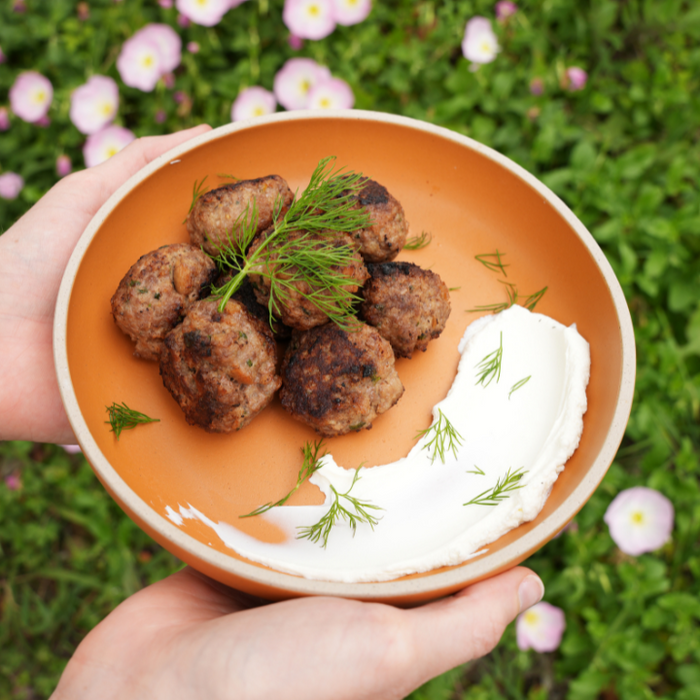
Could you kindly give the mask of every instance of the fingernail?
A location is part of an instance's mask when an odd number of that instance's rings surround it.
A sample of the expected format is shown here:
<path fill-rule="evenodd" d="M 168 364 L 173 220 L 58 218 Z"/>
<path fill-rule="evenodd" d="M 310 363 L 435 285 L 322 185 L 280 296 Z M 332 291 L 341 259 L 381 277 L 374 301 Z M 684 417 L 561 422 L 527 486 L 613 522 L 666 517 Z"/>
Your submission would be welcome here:
<path fill-rule="evenodd" d="M 539 577 L 533 574 L 531 574 L 524 578 L 519 587 L 518 592 L 521 613 L 537 603 L 544 597 L 544 585 Z"/>

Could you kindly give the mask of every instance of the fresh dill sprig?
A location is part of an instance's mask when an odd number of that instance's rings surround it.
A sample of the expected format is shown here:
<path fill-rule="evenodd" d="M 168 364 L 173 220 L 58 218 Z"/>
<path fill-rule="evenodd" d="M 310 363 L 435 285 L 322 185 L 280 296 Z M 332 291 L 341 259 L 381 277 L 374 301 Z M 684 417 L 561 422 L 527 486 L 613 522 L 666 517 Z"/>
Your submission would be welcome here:
<path fill-rule="evenodd" d="M 355 280 L 339 271 L 354 264 L 355 252 L 352 246 L 339 245 L 333 239 L 319 240 L 317 236 L 334 232 L 350 233 L 370 225 L 369 213 L 356 207 L 358 194 L 365 180 L 361 174 L 333 168 L 335 157 L 321 159 L 312 175 L 308 187 L 291 205 L 283 217 L 281 198 L 276 201 L 273 210 L 273 226 L 254 251 L 246 252 L 257 232 L 257 212 L 246 209 L 231 229 L 237 233 L 215 259 L 221 267 L 230 267 L 234 274 L 229 282 L 213 292 L 221 298 L 220 311 L 248 274 L 264 276 L 270 283 L 269 314 L 274 317 L 293 291 L 299 293 L 329 316 L 330 320 L 344 329 L 354 325 L 351 320 L 353 307 L 359 297 L 348 290 L 348 286 L 357 286 Z M 303 294 L 296 283 L 306 282 L 312 291 Z M 301 235 L 289 236 L 302 231 Z"/>
<path fill-rule="evenodd" d="M 432 439 L 421 448 L 431 451 L 431 463 L 433 463 L 438 456 L 442 463 L 445 464 L 445 449 L 451 450 L 455 458 L 457 457 L 457 447 L 462 445 L 462 437 L 442 411 L 438 408 L 438 420 L 429 427 L 416 433 L 415 440 L 434 432 Z"/>
<path fill-rule="evenodd" d="M 510 390 L 508 397 L 510 400 L 511 395 L 516 391 L 522 387 L 531 379 L 531 375 L 528 376 L 520 380 L 514 384 Z"/>
<path fill-rule="evenodd" d="M 499 348 L 485 356 L 477 366 L 478 374 L 477 385 L 481 384 L 485 388 L 495 379 L 497 384 L 499 382 L 501 373 L 503 348 L 502 339 L 502 332 L 500 332 L 500 339 Z"/>
<path fill-rule="evenodd" d="M 486 305 L 478 306 L 472 309 L 468 309 L 467 312 L 481 312 L 486 311 L 496 313 L 503 311 L 512 306 L 517 302 L 518 292 L 514 284 L 501 280 L 497 280 L 506 286 L 506 291 L 508 299 L 506 302 L 497 303 Z"/>
<path fill-rule="evenodd" d="M 539 302 L 546 292 L 549 286 L 545 286 L 544 288 L 538 291 L 527 297 L 523 304 L 524 307 L 531 311 L 533 311 L 538 302 Z"/>
<path fill-rule="evenodd" d="M 452 287 L 448 288 L 448 291 L 452 292 L 453 291 L 457 291 L 461 289 L 461 286 L 455 286 L 457 287 Z"/>
<path fill-rule="evenodd" d="M 509 493 L 515 490 L 522 488 L 521 480 L 526 472 L 523 467 L 512 473 L 510 467 L 508 471 L 502 478 L 497 480 L 496 485 L 480 494 L 468 502 L 462 505 L 466 506 L 472 505 L 493 506 L 497 505 L 502 501 L 509 497 Z"/>
<path fill-rule="evenodd" d="M 403 247 L 404 250 L 418 250 L 423 248 L 429 245 L 432 239 L 432 235 L 430 232 L 422 231 L 420 235 L 409 238 L 406 242 Z"/>
<path fill-rule="evenodd" d="M 234 175 L 222 173 L 217 173 L 217 177 L 221 179 L 228 180 L 236 181 L 237 182 L 241 180 L 242 179 Z"/>
<path fill-rule="evenodd" d="M 195 181 L 193 187 L 193 192 L 191 204 L 187 214 L 185 218 L 182 223 L 185 224 L 190 214 L 194 208 L 198 199 L 204 194 L 205 190 L 204 184 L 208 176 L 204 176 L 204 178 L 199 182 Z"/>
<path fill-rule="evenodd" d="M 468 474 L 485 475 L 485 472 L 476 465 L 474 465 L 475 469 L 473 470 L 467 471 Z"/>
<path fill-rule="evenodd" d="M 106 411 L 108 412 L 109 420 L 104 422 L 111 425 L 111 432 L 115 433 L 117 439 L 119 439 L 122 430 L 134 429 L 137 425 L 154 422 L 160 422 L 160 419 L 155 418 L 151 418 L 144 414 L 129 408 L 125 403 L 118 404 L 114 401 L 111 406 L 106 406 Z"/>
<path fill-rule="evenodd" d="M 358 523 L 368 523 L 373 530 L 380 519 L 371 514 L 368 510 L 382 510 L 384 509 L 371 503 L 361 501 L 349 495 L 356 482 L 360 479 L 359 470 L 356 469 L 352 483 L 346 492 L 340 494 L 331 483 L 330 487 L 333 493 L 333 502 L 327 513 L 314 525 L 299 528 L 298 539 L 307 539 L 315 543 L 322 541 L 322 548 L 326 547 L 331 529 L 341 518 L 347 522 L 355 535 Z M 347 507 L 341 503 L 341 498 L 348 503 Z"/>
<path fill-rule="evenodd" d="M 503 263 L 501 257 L 504 253 L 500 253 L 497 248 L 495 253 L 476 255 L 475 259 L 491 271 L 497 272 L 500 271 L 507 278 L 505 267 L 510 266 Z"/>
<path fill-rule="evenodd" d="M 257 508 L 248 514 L 238 516 L 242 519 L 259 515 L 275 507 L 284 505 L 289 499 L 309 477 L 313 475 L 322 465 L 321 459 L 326 453 L 319 456 L 319 453 L 323 446 L 323 439 L 312 444 L 307 442 L 302 449 L 303 459 L 303 463 L 301 469 L 299 470 L 296 485 L 284 497 L 275 502 L 270 502 Z"/>

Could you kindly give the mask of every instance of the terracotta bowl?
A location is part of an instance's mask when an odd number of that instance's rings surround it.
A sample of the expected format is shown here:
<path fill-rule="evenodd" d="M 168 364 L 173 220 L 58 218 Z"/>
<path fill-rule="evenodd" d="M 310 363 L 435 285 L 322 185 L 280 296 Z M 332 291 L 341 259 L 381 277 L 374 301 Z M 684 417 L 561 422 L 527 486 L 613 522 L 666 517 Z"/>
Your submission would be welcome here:
<path fill-rule="evenodd" d="M 631 407 L 635 368 L 634 341 L 630 316 L 618 281 L 594 239 L 572 212 L 541 182 L 504 156 L 468 138 L 430 124 L 380 113 L 307 111 L 286 113 L 218 128 L 175 149 L 137 173 L 108 200 L 82 236 L 65 273 L 57 305 L 54 342 L 57 373 L 65 407 L 81 447 L 106 489 L 135 522 L 173 554 L 217 581 L 272 600 L 304 595 L 332 595 L 410 605 L 437 598 L 520 563 L 560 531 L 591 496 L 613 459 L 622 438 Z M 506 254 L 508 277 L 524 296 L 548 286 L 536 309 L 567 325 L 574 323 L 591 345 L 592 369 L 582 439 L 539 516 L 490 545 L 486 553 L 461 565 L 381 583 L 332 583 L 304 579 L 249 562 L 225 546 L 210 527 L 189 519 L 179 527 L 166 517 L 166 507 L 191 504 L 214 521 L 228 522 L 256 537 L 275 542 L 282 534 L 259 518 L 240 520 L 236 517 L 286 493 L 295 482 L 303 443 L 318 438 L 310 429 L 290 419 L 276 400 L 242 432 L 215 436 L 186 424 L 183 414 L 162 385 L 157 364 L 133 358 L 133 343 L 116 328 L 111 316 L 109 300 L 128 269 L 142 255 L 164 244 L 189 240 L 183 221 L 192 200 L 193 183 L 206 175 L 209 188 L 223 184 L 220 173 L 247 179 L 274 173 L 285 177 L 293 189 L 303 189 L 320 158 L 335 154 L 338 163 L 380 181 L 403 203 L 412 235 L 430 231 L 433 243 L 423 249 L 398 256 L 437 271 L 451 288 L 452 312 L 446 331 L 425 352 L 396 364 L 406 391 L 400 403 L 375 421 L 373 430 L 332 439 L 326 444 L 340 464 L 385 463 L 405 455 L 414 443 L 415 430 L 430 425 L 432 405 L 445 396 L 456 372 L 458 339 L 477 316 L 466 309 L 507 299 L 498 277 L 475 260 L 475 255 L 499 251 Z M 162 420 L 125 433 L 118 442 L 106 423 L 105 407 L 116 400 Z M 322 503 L 320 490 L 306 483 L 289 504 Z"/>

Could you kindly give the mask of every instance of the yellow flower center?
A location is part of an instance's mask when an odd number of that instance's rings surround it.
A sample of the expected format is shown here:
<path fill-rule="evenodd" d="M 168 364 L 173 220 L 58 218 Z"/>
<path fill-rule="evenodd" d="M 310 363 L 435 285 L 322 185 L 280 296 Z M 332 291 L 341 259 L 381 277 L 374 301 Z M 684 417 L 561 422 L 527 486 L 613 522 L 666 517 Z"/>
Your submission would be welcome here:
<path fill-rule="evenodd" d="M 258 106 L 254 108 L 253 112 L 253 116 L 262 116 L 264 115 L 264 111 L 262 107 L 258 105 Z"/>
<path fill-rule="evenodd" d="M 644 521 L 644 515 L 641 511 L 637 511 L 632 514 L 631 518 L 632 522 L 636 525 L 641 525 Z"/>
<path fill-rule="evenodd" d="M 526 624 L 530 625 L 534 625 L 538 622 L 539 618 L 538 614 L 531 610 L 526 612 L 524 618 Z"/>
<path fill-rule="evenodd" d="M 492 50 L 491 42 L 487 39 L 482 40 L 482 41 L 480 45 L 481 50 L 485 53 L 490 53 Z"/>
<path fill-rule="evenodd" d="M 204 6 L 208 4 L 208 0 L 197 0 L 197 4 L 203 7 Z"/>
<path fill-rule="evenodd" d="M 319 107 L 323 108 L 327 108 L 331 107 L 331 102 L 329 98 L 325 97 L 324 97 L 320 99 L 319 103 Z"/>
<path fill-rule="evenodd" d="M 315 17 L 319 15 L 321 11 L 318 5 L 313 4 L 308 6 L 308 13 L 310 16 Z"/>
<path fill-rule="evenodd" d="M 112 111 L 112 107 L 110 103 L 108 102 L 102 102 L 100 106 L 98 111 L 101 112 L 103 116 L 108 117 L 110 116 Z"/>
<path fill-rule="evenodd" d="M 308 93 L 308 92 L 311 88 L 311 82 L 308 80 L 304 79 L 300 84 L 301 91 L 304 93 Z"/>
<path fill-rule="evenodd" d="M 105 153 L 106 153 L 107 158 L 110 158 L 120 151 L 119 150 L 116 146 L 112 145 L 107 148 Z"/>
<path fill-rule="evenodd" d="M 142 64 L 144 68 L 148 68 L 153 64 L 154 60 L 153 61 L 153 56 L 149 55 L 148 56 L 144 56 L 142 60 Z"/>
<path fill-rule="evenodd" d="M 46 99 L 46 95 L 45 91 L 41 90 L 40 90 L 35 93 L 34 97 L 34 101 L 38 104 L 42 104 Z"/>

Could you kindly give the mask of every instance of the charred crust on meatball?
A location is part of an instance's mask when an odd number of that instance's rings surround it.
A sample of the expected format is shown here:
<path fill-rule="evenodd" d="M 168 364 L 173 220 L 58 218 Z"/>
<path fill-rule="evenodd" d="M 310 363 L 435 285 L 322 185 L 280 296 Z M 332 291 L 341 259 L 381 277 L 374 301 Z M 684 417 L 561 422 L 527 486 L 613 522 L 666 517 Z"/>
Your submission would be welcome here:
<path fill-rule="evenodd" d="M 370 277 L 363 290 L 364 300 L 360 308 L 361 317 L 380 332 L 391 344 L 397 357 L 411 357 L 416 350 L 425 351 L 430 340 L 436 339 L 443 331 L 450 313 L 449 289 L 437 274 L 409 262 L 387 262 L 367 265 Z"/>
<path fill-rule="evenodd" d="M 182 409 L 189 424 L 199 426 L 210 432 L 233 432 L 244 427 L 269 404 L 282 381 L 276 371 L 276 349 L 271 330 L 265 323 L 251 315 L 240 302 L 231 299 L 222 311 L 218 311 L 218 300 L 208 299 L 193 305 L 183 323 L 166 336 L 160 360 L 160 372 L 165 386 Z"/>
<path fill-rule="evenodd" d="M 166 334 L 181 322 L 189 306 L 208 294 L 217 272 L 214 262 L 200 250 L 187 243 L 165 245 L 140 257 L 124 276 L 111 300 L 112 315 L 117 326 L 136 343 L 134 355 L 143 359 L 158 360 Z"/>
<path fill-rule="evenodd" d="M 280 394 L 281 404 L 293 417 L 307 424 L 323 436 L 336 436 L 372 427 L 373 420 L 396 403 L 403 393 L 404 389 L 394 367 L 394 356 L 389 343 L 378 334 L 376 330 L 362 323 L 353 331 L 343 330 L 333 324 L 328 324 L 303 333 L 295 331 L 284 358 L 281 371 L 283 384 Z"/>

